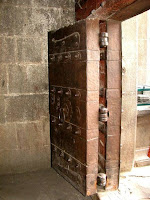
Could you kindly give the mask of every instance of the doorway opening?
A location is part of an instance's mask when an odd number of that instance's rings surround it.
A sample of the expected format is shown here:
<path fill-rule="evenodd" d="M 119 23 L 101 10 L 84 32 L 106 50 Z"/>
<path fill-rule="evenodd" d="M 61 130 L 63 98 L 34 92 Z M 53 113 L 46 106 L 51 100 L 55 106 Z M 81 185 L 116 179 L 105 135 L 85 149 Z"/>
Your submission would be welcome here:
<path fill-rule="evenodd" d="M 150 114 L 150 59 L 149 55 L 150 49 L 150 9 L 148 11 L 122 22 L 122 103 L 121 126 L 121 145 L 120 158 L 121 162 L 120 167 L 121 172 L 120 179 L 120 185 L 126 183 L 129 187 L 136 188 L 138 196 L 140 192 L 141 198 L 147 198 L 146 194 L 149 195 L 147 192 L 149 190 L 148 185 L 150 173 L 150 157 L 149 153 L 150 149 L 150 124 L 149 122 Z M 141 187 L 143 188 L 143 192 L 141 192 Z"/>
<path fill-rule="evenodd" d="M 121 171 L 130 171 L 133 166 L 141 166 L 150 164 L 150 160 L 148 154 L 150 143 L 150 125 L 148 119 L 150 112 L 150 103 L 149 99 L 150 95 L 150 79 L 149 81 L 150 73 L 150 59 L 148 54 L 150 46 L 150 40 L 149 36 L 150 28 L 148 25 L 150 22 L 150 10 L 123 22 L 122 23 L 122 106 L 121 125 L 122 129 L 121 134 L 121 142 L 122 146 L 121 151 Z"/>

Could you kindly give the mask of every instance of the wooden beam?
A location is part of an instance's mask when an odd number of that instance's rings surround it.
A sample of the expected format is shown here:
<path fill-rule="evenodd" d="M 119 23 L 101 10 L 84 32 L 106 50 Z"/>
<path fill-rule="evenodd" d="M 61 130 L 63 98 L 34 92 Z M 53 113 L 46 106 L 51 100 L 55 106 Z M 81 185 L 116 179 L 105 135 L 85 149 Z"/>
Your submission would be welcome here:
<path fill-rule="evenodd" d="M 121 10 L 111 17 L 111 19 L 117 20 L 119 21 L 123 21 L 137 15 L 142 13 L 150 9 L 150 0 L 137 0 L 137 1 L 126 7 L 122 10 Z"/>
<path fill-rule="evenodd" d="M 90 14 L 91 16 L 91 13 L 92 11 L 97 9 L 99 8 L 101 4 L 104 0 L 88 0 L 86 1 L 78 1 L 80 2 L 79 6 L 76 2 L 76 19 L 77 21 L 80 20 L 87 18 Z"/>
<path fill-rule="evenodd" d="M 141 13 L 150 9 L 150 0 L 88 0 L 82 5 L 83 7 L 82 8 L 78 8 L 76 11 L 76 20 L 79 20 L 87 18 L 87 17 L 92 18 L 99 18 L 100 20 L 115 19 L 113 20 L 123 21 Z"/>
<path fill-rule="evenodd" d="M 118 12 L 128 6 L 137 1 L 138 0 L 105 0 L 97 10 L 96 8 L 95 12 L 91 12 L 93 13 L 88 17 L 93 17 L 100 18 L 102 20 L 106 20 L 110 18 L 116 14 Z"/>

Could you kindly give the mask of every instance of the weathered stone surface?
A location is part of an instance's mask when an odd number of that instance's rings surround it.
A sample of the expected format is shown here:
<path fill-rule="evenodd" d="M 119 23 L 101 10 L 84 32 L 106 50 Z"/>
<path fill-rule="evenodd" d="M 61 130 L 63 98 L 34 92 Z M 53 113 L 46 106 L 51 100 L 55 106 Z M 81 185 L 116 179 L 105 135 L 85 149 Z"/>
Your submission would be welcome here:
<path fill-rule="evenodd" d="M 122 115 L 122 125 L 123 127 L 129 124 L 135 124 L 137 120 L 137 107 L 133 105 L 136 105 L 137 104 L 137 100 L 136 93 L 130 93 L 126 94 L 126 92 L 122 97 L 122 106 L 123 110 Z"/>
<path fill-rule="evenodd" d="M 15 128 L 15 124 L 2 124 L 4 125 L 0 125 L 0 151 L 4 150 L 8 150 L 17 149 L 17 137 Z"/>
<path fill-rule="evenodd" d="M 107 178 L 107 182 L 106 189 L 109 190 L 117 190 L 117 187 L 116 187 L 119 183 L 119 179 L 118 174 L 119 168 L 109 168 L 107 169 L 106 170 Z"/>
<path fill-rule="evenodd" d="M 1 151 L 0 156 L 0 175 L 5 174 L 11 173 L 13 174 L 17 173 L 21 173 L 29 171 L 34 171 L 39 170 L 46 169 L 50 168 L 50 147 L 43 147 L 42 149 L 38 149 L 18 150 L 7 150 Z"/>
<path fill-rule="evenodd" d="M 74 0 L 22 0 L 0 0 L 0 64 L 0 95 L 6 94 L 5 97 L 0 96 L 0 174 L 16 173 L 37 170 L 50 168 L 50 137 L 49 120 L 48 93 L 48 46 L 47 31 L 57 29 L 70 23 L 74 22 Z"/>
<path fill-rule="evenodd" d="M 139 39 L 138 42 L 138 62 L 139 68 L 143 67 L 141 68 L 146 68 L 147 64 L 147 40 Z"/>
<path fill-rule="evenodd" d="M 121 50 L 121 41 L 117 39 L 121 37 L 121 23 L 117 21 L 116 21 L 111 20 L 107 22 L 107 31 L 110 36 L 111 34 L 111 37 L 109 37 L 109 41 L 108 50 L 119 51 Z"/>
<path fill-rule="evenodd" d="M 136 74 L 137 66 L 137 61 L 134 59 L 126 59 L 122 61 L 122 91 L 125 92 L 132 92 L 130 91 L 135 92 L 136 90 L 136 84 L 137 78 Z"/>
<path fill-rule="evenodd" d="M 0 96 L 0 123 L 5 123 L 5 104 L 4 97 L 2 96 Z"/>
<path fill-rule="evenodd" d="M 87 101 L 97 101 L 99 97 L 99 91 L 87 91 Z"/>
<path fill-rule="evenodd" d="M 22 33 L 23 32 L 24 20 L 25 14 L 23 9 L 18 7 L 7 6 L 3 6 L 3 3 L 0 7 L 0 34 L 11 36 L 14 35 L 18 35 Z"/>
<path fill-rule="evenodd" d="M 88 61 L 87 64 L 87 90 L 92 91 L 98 91 L 99 89 L 99 62 L 97 61 Z"/>
<path fill-rule="evenodd" d="M 87 139 L 87 140 L 94 139 L 94 138 L 98 138 L 99 133 L 98 129 L 93 129 L 91 130 L 87 130 L 87 137 L 86 135 Z"/>
<path fill-rule="evenodd" d="M 0 3 L 1 4 L 5 5 L 9 4 L 10 6 L 10 4 L 15 5 L 31 5 L 32 1 L 30 0 L 1 0 Z"/>
<path fill-rule="evenodd" d="M 50 167 L 50 158 L 49 135 L 49 120 L 45 118 L 40 122 L 26 123 L 20 123 L 14 124 L 11 123 L 3 125 L 0 125 L 0 131 L 1 129 L 0 136 L 0 174 L 14 173 L 18 173 L 22 172 L 39 170 L 42 169 L 46 169 Z"/>
<path fill-rule="evenodd" d="M 41 62 L 42 59 L 41 58 L 42 51 L 41 47 L 42 49 L 42 44 L 40 39 L 26 38 L 24 39 L 22 38 L 17 40 L 18 58 L 17 56 L 18 62 L 32 62 L 37 63 Z"/>
<path fill-rule="evenodd" d="M 65 26 L 69 25 L 69 24 L 74 22 L 75 20 L 75 15 L 70 13 L 74 13 L 74 9 L 62 9 L 61 14 L 61 26 Z"/>
<path fill-rule="evenodd" d="M 107 138 L 107 144 L 110 144 L 105 148 L 107 148 L 106 153 L 106 158 L 107 160 L 111 160 L 111 161 L 115 160 L 119 162 L 120 148 L 120 135 L 116 134 L 118 135 L 108 135 Z"/>
<path fill-rule="evenodd" d="M 147 34 L 147 30 L 149 25 L 148 24 L 148 12 L 146 12 L 142 13 L 141 15 L 139 15 L 136 17 L 138 21 L 138 38 L 143 39 L 147 39 L 148 35 Z"/>
<path fill-rule="evenodd" d="M 42 120 L 41 124 L 42 128 L 43 140 L 43 146 L 50 146 L 50 127 L 49 118 L 45 117 L 43 117 Z"/>
<path fill-rule="evenodd" d="M 20 96 L 8 97 L 6 99 L 6 119 L 8 122 L 23 121 L 29 121 L 38 120 L 43 116 L 48 116 L 49 112 L 48 101 L 48 95 L 44 94 L 46 95 L 24 95 Z"/>
<path fill-rule="evenodd" d="M 17 137 L 18 147 L 20 149 L 35 149 L 42 148 L 43 146 L 43 137 L 41 124 L 38 122 L 35 122 L 31 123 L 17 123 L 16 126 Z"/>
<path fill-rule="evenodd" d="M 100 50 L 99 41 L 99 22 L 98 18 L 97 20 L 88 19 L 86 22 L 86 32 L 87 30 L 86 36 L 87 50 L 94 50 L 98 51 Z"/>
<path fill-rule="evenodd" d="M 121 86 L 121 62 L 119 61 L 108 61 L 107 64 L 107 87 L 110 88 L 116 89 L 117 88 L 119 89 Z"/>
<path fill-rule="evenodd" d="M 108 50 L 107 53 L 107 60 L 110 61 L 117 61 L 121 60 L 121 51 L 117 50 Z"/>
<path fill-rule="evenodd" d="M 29 9 L 25 9 L 24 11 L 25 15 L 23 32 L 22 34 L 26 36 L 30 36 L 37 37 L 41 36 L 45 38 L 43 38 L 47 43 L 47 39 L 45 39 L 47 36 L 47 31 L 57 29 L 61 27 L 61 9 L 55 8 L 31 8 Z"/>
<path fill-rule="evenodd" d="M 122 62 L 122 94 L 123 92 L 122 99 L 122 109 L 121 120 L 122 118 L 121 125 L 122 129 L 121 130 L 121 152 L 120 156 L 121 162 L 121 166 L 120 164 L 121 171 L 130 171 L 133 166 L 134 160 L 135 144 L 136 138 L 137 116 L 137 99 L 136 95 L 137 91 L 137 78 L 138 60 L 137 56 L 138 52 L 138 31 L 137 33 L 138 28 L 137 25 L 138 21 L 136 17 L 131 19 L 127 20 L 122 23 L 122 34 L 123 38 L 122 43 L 122 57 L 123 55 Z M 131 27 L 133 28 L 129 28 L 129 26 Z"/>
<path fill-rule="evenodd" d="M 6 65 L 0 65 L 0 94 L 6 94 L 7 92 L 7 78 L 6 69 Z"/>
<path fill-rule="evenodd" d="M 98 123 L 99 107 L 99 102 L 97 101 L 89 101 L 91 102 L 87 102 L 87 129 L 95 129 L 96 126 L 98 129 Z"/>
<path fill-rule="evenodd" d="M 10 151 L 10 159 L 9 157 L 10 161 L 11 171 L 12 174 L 25 172 L 30 170 L 32 169 L 31 164 L 32 166 L 32 161 L 30 151 L 29 149 L 25 150 L 20 150 L 20 149 L 18 150 L 14 150 Z M 38 150 L 37 151 L 38 153 Z"/>
<path fill-rule="evenodd" d="M 96 183 L 97 185 L 96 181 L 95 182 L 94 184 L 93 182 L 91 181 L 95 179 L 96 180 L 97 176 L 97 172 L 96 174 L 90 174 L 86 175 L 86 183 L 87 195 L 89 196 L 91 194 L 95 194 L 97 190 L 97 188 Z"/>
<path fill-rule="evenodd" d="M 44 64 L 48 65 L 48 53 L 47 55 L 48 51 L 48 42 L 47 44 L 48 37 L 47 40 L 43 39 L 42 42 L 43 49 L 42 56 L 42 63 L 46 63 Z"/>
<path fill-rule="evenodd" d="M 99 61 L 100 59 L 100 51 L 97 51 L 87 50 L 87 60 L 90 61 Z"/>
<path fill-rule="evenodd" d="M 110 99 L 108 100 L 107 105 L 109 112 L 109 116 L 107 124 L 109 126 L 120 126 L 121 120 L 121 102 L 120 98 L 116 99 L 112 99 L 112 100 Z"/>
<path fill-rule="evenodd" d="M 87 165 L 90 165 L 98 162 L 98 139 L 96 138 L 93 139 L 88 141 L 87 144 L 87 154 L 86 157 L 87 155 L 86 159 Z"/>
<path fill-rule="evenodd" d="M 47 35 L 47 31 L 50 30 L 57 29 L 61 27 L 61 15 L 64 14 L 60 8 L 32 8 L 21 7 L 3 6 L 3 3 L 0 9 L 0 15 L 1 21 L 0 19 L 0 24 L 1 30 L 0 28 L 0 33 L 7 36 L 20 35 L 32 37 L 31 36 L 37 37 L 40 36 L 46 37 Z M 68 18 L 68 23 L 72 20 L 71 16 L 69 20 Z"/>
<path fill-rule="evenodd" d="M 122 22 L 122 35 L 123 41 L 130 40 L 135 40 L 136 36 L 136 31 L 137 27 L 136 24 L 137 26 L 136 22 L 136 18 L 132 18 L 128 20 Z M 130 25 L 132 28 L 129 28 L 129 23 Z"/>
<path fill-rule="evenodd" d="M 50 158 L 50 146 L 46 146 L 41 149 L 31 149 L 31 151 L 30 151 L 32 163 L 31 164 L 31 170 L 33 171 L 45 169 L 49 169 L 51 167 Z"/>
<path fill-rule="evenodd" d="M 0 52 L 0 56 L 1 54 L 0 59 L 0 63 L 11 63 L 13 62 L 14 64 L 15 60 L 15 45 L 14 41 L 15 43 L 14 39 L 10 38 L 6 38 L 0 37 L 0 47 L 1 45 Z"/>
<path fill-rule="evenodd" d="M 150 135 L 150 128 L 149 121 L 150 115 L 142 115 L 144 116 L 139 116 L 137 119 L 137 125 L 136 140 L 136 148 L 141 148 L 141 149 L 143 148 L 144 149 L 149 147 L 150 145 L 150 139 L 149 141 Z"/>
<path fill-rule="evenodd" d="M 46 65 L 34 65 L 30 64 L 32 65 L 9 65 L 8 69 L 9 79 L 9 92 L 12 93 L 33 93 L 48 92 L 48 66 Z"/>
<path fill-rule="evenodd" d="M 73 8 L 74 6 L 74 0 L 62 0 L 64 1 L 60 0 L 51 1 L 47 0 L 33 0 L 34 5 L 39 7 L 40 6 L 52 7 L 56 7 L 60 8 L 58 7 L 63 8 Z"/>
<path fill-rule="evenodd" d="M 12 160 L 11 156 L 12 156 L 9 150 L 1 150 L 0 153 L 0 175 L 9 174 L 11 173 L 11 158 Z"/>
<path fill-rule="evenodd" d="M 136 132 L 136 128 L 135 123 L 131 123 L 123 127 L 123 129 L 121 131 L 121 152 L 120 157 L 121 163 L 120 168 L 121 166 L 121 172 L 122 170 L 124 171 L 128 171 L 128 170 L 130 171 L 133 166 L 134 161 L 135 147 L 136 138 L 135 136 Z"/>
<path fill-rule="evenodd" d="M 133 50 L 137 48 L 136 43 L 136 41 L 134 40 L 127 40 L 123 39 L 122 42 L 123 40 L 122 45 L 122 54 L 123 60 L 128 59 L 136 59 L 136 51 Z"/>
<path fill-rule="evenodd" d="M 145 66 L 140 68 L 139 66 L 137 73 L 138 81 L 138 85 L 142 85 L 145 84 L 146 81 L 148 85 L 150 84 L 149 77 L 149 75 L 150 71 L 147 70 Z"/>
<path fill-rule="evenodd" d="M 116 99 L 122 98 L 121 97 L 121 90 L 119 89 L 107 89 L 107 99 L 113 99 L 111 98 Z"/>
<path fill-rule="evenodd" d="M 120 167 L 120 171 L 123 172 L 127 172 L 131 171 L 134 165 L 133 157 L 132 156 L 130 161 L 129 158 L 127 156 L 123 158 L 121 155 L 120 160 L 121 162 Z"/>

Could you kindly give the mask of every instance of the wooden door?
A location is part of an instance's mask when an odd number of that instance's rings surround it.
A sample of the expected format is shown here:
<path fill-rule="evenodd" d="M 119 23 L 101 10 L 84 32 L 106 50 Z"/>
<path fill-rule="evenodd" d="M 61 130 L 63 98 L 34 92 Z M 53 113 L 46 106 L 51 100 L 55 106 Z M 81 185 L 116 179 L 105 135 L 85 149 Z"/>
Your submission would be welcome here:
<path fill-rule="evenodd" d="M 125 121 L 128 121 L 126 114 L 128 112 L 127 105 L 125 110 L 122 109 L 121 97 L 124 98 L 128 98 L 129 94 L 127 91 L 123 92 L 121 83 L 122 71 L 121 61 L 122 57 L 121 52 L 121 22 L 139 14 L 145 11 L 150 9 L 150 1 L 146 0 L 104 0 L 81 0 L 76 2 L 76 20 L 81 20 L 87 18 L 98 18 L 100 21 L 100 32 L 108 32 L 109 38 L 109 42 L 108 46 L 100 49 L 101 58 L 100 65 L 100 96 L 99 100 L 100 104 L 108 108 L 109 114 L 109 118 L 107 122 L 101 123 L 100 121 L 99 144 L 99 172 L 106 173 L 107 179 L 106 188 L 111 190 L 118 189 L 120 168 L 124 170 L 124 166 L 128 164 L 127 161 L 127 154 L 134 145 L 130 148 L 127 147 L 125 142 L 128 137 L 128 128 Z M 121 140 L 119 139 L 121 134 Z"/>
<path fill-rule="evenodd" d="M 97 185 L 98 161 L 98 124 L 99 102 L 99 62 L 100 58 L 99 43 L 99 20 L 95 19 L 87 19 L 53 32 L 49 32 L 48 38 L 49 64 L 50 99 L 50 122 L 51 140 L 52 162 L 52 167 L 84 195 L 91 195 L 96 193 Z"/>

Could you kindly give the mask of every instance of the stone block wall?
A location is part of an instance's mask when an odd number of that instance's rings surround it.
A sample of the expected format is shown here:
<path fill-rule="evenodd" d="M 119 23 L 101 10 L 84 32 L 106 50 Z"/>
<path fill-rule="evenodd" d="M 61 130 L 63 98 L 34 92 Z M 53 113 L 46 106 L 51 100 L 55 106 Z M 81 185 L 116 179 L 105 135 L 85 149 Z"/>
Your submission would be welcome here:
<path fill-rule="evenodd" d="M 149 54 L 150 44 L 150 11 L 147 11 L 130 19 L 123 22 L 122 25 L 122 114 L 121 119 L 122 117 L 121 124 L 122 128 L 121 133 L 121 171 L 130 171 L 134 165 L 134 162 L 136 158 L 136 154 L 137 154 L 136 150 L 140 144 L 142 148 L 146 142 L 148 152 L 148 145 L 149 141 L 147 141 L 149 137 L 149 125 L 147 122 L 147 116 L 144 116 L 137 119 L 137 89 L 138 85 L 150 84 L 149 78 L 150 76 L 150 58 Z"/>
<path fill-rule="evenodd" d="M 136 138 L 137 116 L 137 95 L 136 88 L 137 74 L 136 72 L 138 64 L 137 59 L 138 59 L 137 50 L 136 52 L 137 46 L 137 17 L 135 17 L 130 19 L 123 22 L 122 25 L 122 104 L 121 125 L 121 152 L 120 157 L 121 163 L 120 165 L 121 171 L 130 171 L 132 168 L 134 164 L 135 146 Z"/>
<path fill-rule="evenodd" d="M 150 85 L 150 58 L 149 54 L 150 50 L 150 11 L 148 11 L 144 13 L 138 16 L 137 15 L 138 24 L 137 22 L 138 39 L 137 44 L 138 42 L 138 70 L 137 68 L 138 74 L 138 85 L 146 85 L 144 84 Z"/>
<path fill-rule="evenodd" d="M 17 173 L 46 169 L 50 167 L 50 144 L 49 121 L 48 79 L 48 45 L 47 32 L 56 29 L 74 22 L 74 0 L 0 0 L 0 175 L 6 174 Z"/>

